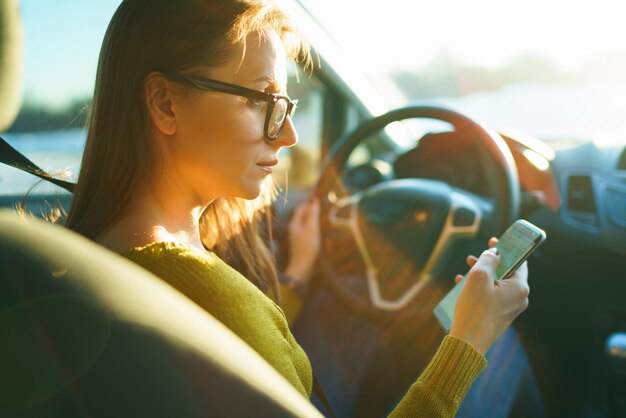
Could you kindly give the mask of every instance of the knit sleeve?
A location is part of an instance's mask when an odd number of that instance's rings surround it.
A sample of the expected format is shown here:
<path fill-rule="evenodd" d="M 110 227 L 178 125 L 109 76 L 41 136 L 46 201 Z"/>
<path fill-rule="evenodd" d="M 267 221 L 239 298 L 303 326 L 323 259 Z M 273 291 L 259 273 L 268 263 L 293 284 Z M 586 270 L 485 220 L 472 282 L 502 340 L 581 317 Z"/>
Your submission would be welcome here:
<path fill-rule="evenodd" d="M 487 361 L 484 356 L 464 340 L 448 335 L 444 339 L 435 355 L 427 367 L 389 416 L 394 418 L 415 417 L 453 417 L 472 383 L 487 365 Z"/>

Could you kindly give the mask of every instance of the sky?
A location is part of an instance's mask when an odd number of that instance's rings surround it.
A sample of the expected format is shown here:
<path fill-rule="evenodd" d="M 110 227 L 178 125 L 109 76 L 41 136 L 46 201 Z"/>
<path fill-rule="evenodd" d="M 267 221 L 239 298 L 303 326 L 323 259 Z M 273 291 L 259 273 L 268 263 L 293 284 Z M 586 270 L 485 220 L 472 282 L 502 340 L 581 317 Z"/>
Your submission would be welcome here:
<path fill-rule="evenodd" d="M 601 53 L 626 52 L 626 27 L 623 23 L 622 0 L 597 0 L 593 1 L 558 0 L 401 0 L 367 1 L 363 0 L 311 0 L 308 5 L 332 31 L 341 45 L 349 45 L 350 53 L 357 55 L 373 73 L 399 69 L 416 69 L 428 63 L 435 54 L 444 51 L 462 63 L 487 67 L 498 67 L 510 61 L 516 56 L 530 51 L 550 57 L 554 64 L 564 69 L 574 69 L 585 60 Z M 61 106 L 72 98 L 89 96 L 92 92 L 99 49 L 108 23 L 121 0 L 21 0 L 20 7 L 24 25 L 25 45 L 25 98 L 29 101 Z"/>
<path fill-rule="evenodd" d="M 25 98 L 33 101 L 56 105 L 63 104 L 73 97 L 84 97 L 90 95 L 93 89 L 97 62 L 100 46 L 109 21 L 121 0 L 21 0 L 20 8 L 24 29 L 24 50 Z"/>

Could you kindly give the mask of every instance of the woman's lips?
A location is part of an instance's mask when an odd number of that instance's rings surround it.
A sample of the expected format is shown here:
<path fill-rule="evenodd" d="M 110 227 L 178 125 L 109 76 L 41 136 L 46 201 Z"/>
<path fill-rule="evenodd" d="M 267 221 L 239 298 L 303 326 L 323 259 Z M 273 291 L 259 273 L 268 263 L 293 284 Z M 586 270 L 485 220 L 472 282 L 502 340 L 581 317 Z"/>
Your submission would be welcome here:
<path fill-rule="evenodd" d="M 276 165 L 278 162 L 278 160 L 272 160 L 268 161 L 265 161 L 257 163 L 257 166 L 263 170 L 270 174 L 272 173 L 273 169 L 272 167 Z"/>

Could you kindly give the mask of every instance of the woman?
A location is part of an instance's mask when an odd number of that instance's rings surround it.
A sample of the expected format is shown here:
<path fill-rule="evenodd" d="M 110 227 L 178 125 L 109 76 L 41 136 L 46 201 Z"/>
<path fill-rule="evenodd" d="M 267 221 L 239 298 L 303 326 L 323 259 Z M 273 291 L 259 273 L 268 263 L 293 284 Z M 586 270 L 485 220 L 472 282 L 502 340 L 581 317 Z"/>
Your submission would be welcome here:
<path fill-rule="evenodd" d="M 296 105 L 286 96 L 287 58 L 307 60 L 307 50 L 281 11 L 269 4 L 255 0 L 124 0 L 110 22 L 101 52 L 83 164 L 67 226 L 138 263 L 181 291 L 236 333 L 272 365 L 306 397 L 311 395 L 312 373 L 308 359 L 291 334 L 283 311 L 268 295 L 279 301 L 280 293 L 272 258 L 257 227 L 258 216 L 273 198 L 270 175 L 282 148 L 293 146 L 298 140 L 290 116 Z M 499 255 L 486 251 L 475 263 L 459 301 L 450 335 L 445 338 L 431 363 L 394 410 L 392 416 L 452 416 L 473 380 L 487 364 L 483 354 L 527 304 L 528 289 L 525 265 L 509 280 L 495 284 L 492 278 Z"/>

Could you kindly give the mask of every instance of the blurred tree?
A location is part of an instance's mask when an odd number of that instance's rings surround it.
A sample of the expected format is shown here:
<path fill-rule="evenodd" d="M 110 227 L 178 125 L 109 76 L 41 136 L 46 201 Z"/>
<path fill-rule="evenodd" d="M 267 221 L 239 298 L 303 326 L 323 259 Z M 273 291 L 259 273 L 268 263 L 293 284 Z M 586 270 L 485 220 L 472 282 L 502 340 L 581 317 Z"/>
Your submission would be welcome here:
<path fill-rule="evenodd" d="M 88 110 L 91 103 L 91 99 L 85 99 L 81 100 L 75 99 L 63 109 L 52 109 L 44 105 L 39 104 L 27 103 L 23 106 L 15 121 L 9 130 L 11 132 L 31 132 L 57 130 L 81 127 L 85 126 L 88 114 Z"/>
<path fill-rule="evenodd" d="M 535 82 L 556 83 L 567 82 L 575 80 L 577 76 L 563 71 L 554 66 L 549 59 L 537 54 L 530 53 L 519 56 L 512 62 L 500 68 L 494 69 L 459 64 L 448 53 L 439 53 L 428 64 L 416 71 L 401 71 L 390 74 L 392 78 L 410 99 L 425 99 L 458 97 L 476 92 L 497 90 L 507 85 L 523 82 Z"/>

